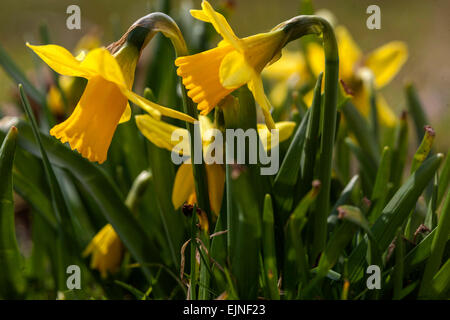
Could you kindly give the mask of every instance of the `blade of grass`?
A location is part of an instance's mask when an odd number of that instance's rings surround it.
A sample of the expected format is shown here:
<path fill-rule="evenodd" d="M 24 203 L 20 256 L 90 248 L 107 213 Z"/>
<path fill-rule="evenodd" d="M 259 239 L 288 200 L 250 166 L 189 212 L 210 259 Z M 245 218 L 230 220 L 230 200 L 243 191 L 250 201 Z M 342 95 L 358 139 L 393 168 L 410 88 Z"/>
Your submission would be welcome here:
<path fill-rule="evenodd" d="M 18 131 L 16 127 L 11 127 L 0 148 L 0 175 L 1 179 L 0 184 L 0 271 L 0 291 L 2 298 L 6 299 L 17 298 L 23 293 L 25 283 L 23 275 L 23 259 L 19 250 L 15 231 L 13 189 L 13 177 L 12 172 Z"/>
<path fill-rule="evenodd" d="M 280 297 L 277 285 L 278 281 L 277 262 L 275 248 L 274 221 L 274 216 L 271 198 L 269 194 L 266 194 L 264 205 L 263 216 L 263 239 L 262 246 L 263 260 L 264 274 L 269 291 L 269 298 L 273 300 L 279 300 Z"/>
<path fill-rule="evenodd" d="M 390 172 L 391 168 L 391 161 L 392 153 L 389 147 L 385 146 L 383 150 L 379 167 L 377 172 L 373 189 L 372 194 L 370 199 L 372 203 L 372 208 L 369 214 L 369 221 L 373 223 L 379 217 L 387 199 L 389 191 L 389 182 L 391 174 Z"/>
<path fill-rule="evenodd" d="M 393 274 L 393 286 L 394 284 L 393 293 L 393 300 L 400 300 L 402 295 L 403 286 L 404 268 L 404 259 L 405 251 L 404 242 L 402 234 L 401 228 L 399 228 L 395 242 L 395 264 Z"/>
<path fill-rule="evenodd" d="M 429 289 L 434 299 L 448 299 L 448 293 L 450 289 L 450 259 L 445 262 L 445 263 L 442 267 L 436 274 L 433 278 Z"/>
<path fill-rule="evenodd" d="M 285 257 L 286 261 L 283 267 L 284 269 L 284 286 L 287 292 L 287 297 L 294 298 L 298 295 L 297 289 L 304 287 L 308 283 L 309 275 L 309 265 L 307 251 L 302 239 L 302 231 L 307 222 L 307 215 L 308 211 L 316 199 L 320 189 L 320 184 L 317 180 L 312 183 L 312 188 L 303 198 L 289 217 L 285 230 Z"/>
<path fill-rule="evenodd" d="M 408 149 L 408 130 L 407 113 L 403 112 L 400 118 L 400 122 L 398 123 L 396 131 L 395 146 L 392 157 L 391 176 L 391 180 L 393 184 L 393 191 L 395 191 L 400 187 L 402 179 L 404 166 L 405 166 Z"/>
<path fill-rule="evenodd" d="M 350 101 L 349 101 L 343 105 L 341 109 L 348 123 L 348 127 L 350 131 L 354 134 L 359 146 L 366 156 L 375 166 L 377 168 L 379 161 L 379 155 L 376 141 L 373 136 L 370 130 L 370 127 L 365 118 L 364 118 Z M 371 170 L 376 172 L 375 168 Z"/>
<path fill-rule="evenodd" d="M 279 209 L 283 222 L 286 220 L 286 216 L 292 208 L 294 200 L 294 193 L 293 195 L 294 188 L 299 176 L 299 172 L 301 165 L 302 146 L 303 146 L 305 139 L 310 111 L 308 110 L 297 129 L 294 136 L 273 183 L 273 187 L 275 207 Z"/>
<path fill-rule="evenodd" d="M 411 210 L 415 205 L 418 198 L 432 178 L 438 168 L 443 157 L 442 153 L 433 156 L 427 160 L 420 166 L 418 170 L 413 173 L 387 204 L 371 229 L 374 239 L 382 252 L 388 247 L 395 235 L 397 228 L 401 226 L 407 218 Z M 362 278 L 362 268 L 364 264 L 367 245 L 367 241 L 361 241 L 353 251 L 349 258 L 349 276 L 352 283 Z"/>
<path fill-rule="evenodd" d="M 419 98 L 415 86 L 411 83 L 406 85 L 405 90 L 408 104 L 409 111 L 413 119 L 415 126 L 417 138 L 417 141 L 423 141 L 424 133 L 423 129 L 429 122 L 426 116 L 425 111 Z"/>
<path fill-rule="evenodd" d="M 303 147 L 303 160 L 301 163 L 300 174 L 301 178 L 297 180 L 295 196 L 295 200 L 300 200 L 306 193 L 313 180 L 316 157 L 319 146 L 317 137 L 319 137 L 321 109 L 321 88 L 323 76 L 323 73 L 320 73 L 317 79 L 316 85 L 314 89 L 314 95 L 307 126 L 307 130 Z"/>
<path fill-rule="evenodd" d="M 436 206 L 439 207 L 446 192 L 449 188 L 450 184 L 450 152 L 448 152 L 439 177 L 438 196 Z"/>
<path fill-rule="evenodd" d="M 449 237 L 450 233 L 450 192 L 448 192 L 442 209 L 435 235 L 432 242 L 431 247 L 431 251 L 429 259 L 427 261 L 424 273 L 422 278 L 420 287 L 418 295 L 420 299 L 421 298 L 428 297 L 430 294 L 430 286 L 434 276 L 437 272 L 441 263 L 445 247 Z"/>

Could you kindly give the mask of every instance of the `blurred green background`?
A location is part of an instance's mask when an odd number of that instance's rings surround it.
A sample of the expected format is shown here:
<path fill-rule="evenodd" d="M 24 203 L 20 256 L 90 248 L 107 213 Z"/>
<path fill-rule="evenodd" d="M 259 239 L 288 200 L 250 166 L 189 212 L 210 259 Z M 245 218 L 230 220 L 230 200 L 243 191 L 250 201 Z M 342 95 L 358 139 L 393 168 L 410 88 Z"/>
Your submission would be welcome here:
<path fill-rule="evenodd" d="M 382 90 L 388 102 L 397 114 L 407 107 L 402 87 L 408 80 L 416 84 L 431 124 L 437 132 L 436 141 L 439 149 L 446 151 L 450 146 L 448 123 L 450 122 L 449 94 L 450 66 L 447 59 L 450 52 L 450 24 L 447 16 L 450 11 L 450 1 L 446 0 L 386 0 L 382 1 L 366 0 L 313 0 L 315 10 L 328 9 L 334 14 L 338 24 L 344 24 L 349 30 L 365 54 L 391 40 L 400 40 L 406 42 L 409 48 L 409 58 L 406 64 L 390 85 Z M 82 36 L 88 32 L 98 32 L 105 46 L 116 39 L 115 35 L 123 33 L 137 18 L 160 8 L 159 0 L 114 1 L 108 0 L 83 1 L 63 0 L 53 1 L 47 0 L 2 0 L 0 6 L 0 43 L 24 70 L 31 70 L 33 66 L 32 52 L 25 47 L 25 42 L 39 43 L 39 27 L 44 21 L 49 25 L 52 41 L 71 50 Z M 226 4 L 234 9 L 229 21 L 239 36 L 245 36 L 268 30 L 280 22 L 299 14 L 299 0 L 238 0 L 232 1 L 212 0 L 213 6 Z M 0 104 L 4 109 L 4 113 L 8 113 L 8 102 L 12 101 L 14 84 L 0 68 Z M 66 25 L 66 7 L 75 3 L 81 7 L 81 30 L 67 30 Z M 381 30 L 370 30 L 366 28 L 366 8 L 373 3 L 381 7 Z M 177 1 L 172 2 L 175 10 L 187 16 L 189 8 L 200 8 L 200 1 Z"/>

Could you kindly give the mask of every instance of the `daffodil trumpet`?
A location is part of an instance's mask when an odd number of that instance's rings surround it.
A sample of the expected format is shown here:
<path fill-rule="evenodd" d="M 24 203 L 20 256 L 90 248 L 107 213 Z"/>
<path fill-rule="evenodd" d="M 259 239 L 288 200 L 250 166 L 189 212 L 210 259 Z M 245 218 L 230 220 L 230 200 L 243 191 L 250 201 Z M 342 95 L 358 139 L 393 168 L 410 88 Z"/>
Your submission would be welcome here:
<path fill-rule="evenodd" d="M 303 16 L 295 17 L 277 26 L 274 30 L 283 30 L 286 34 L 286 43 L 308 34 L 322 35 L 325 60 L 325 77 L 324 100 L 323 118 L 320 156 L 318 166 L 318 179 L 322 186 L 317 199 L 317 206 L 314 218 L 314 233 L 313 261 L 324 248 L 326 243 L 327 231 L 327 219 L 329 212 L 330 191 L 332 160 L 333 147 L 334 143 L 336 124 L 338 92 L 339 59 L 338 48 L 336 38 L 332 27 L 328 21 L 323 18 L 316 16 Z"/>
<path fill-rule="evenodd" d="M 79 152 L 91 161 L 104 162 L 114 133 L 118 124 L 130 120 L 131 110 L 128 100 L 142 108 L 154 117 L 158 118 L 162 115 L 186 121 L 194 122 L 193 118 L 184 114 L 149 101 L 131 91 L 134 80 L 134 74 L 137 62 L 143 49 L 155 34 L 157 32 L 162 32 L 175 38 L 177 37 L 177 27 L 173 30 L 169 28 L 171 19 L 163 14 L 151 14 L 136 21 L 120 40 L 105 48 L 98 48 L 75 57 L 68 51 L 62 47 L 55 45 L 34 46 L 27 44 L 36 54 L 54 70 L 63 75 L 86 78 L 88 83 L 78 103 L 70 117 L 50 130 L 50 134 L 64 142 L 68 142 L 71 148 Z M 182 49 L 183 43 L 177 45 Z"/>

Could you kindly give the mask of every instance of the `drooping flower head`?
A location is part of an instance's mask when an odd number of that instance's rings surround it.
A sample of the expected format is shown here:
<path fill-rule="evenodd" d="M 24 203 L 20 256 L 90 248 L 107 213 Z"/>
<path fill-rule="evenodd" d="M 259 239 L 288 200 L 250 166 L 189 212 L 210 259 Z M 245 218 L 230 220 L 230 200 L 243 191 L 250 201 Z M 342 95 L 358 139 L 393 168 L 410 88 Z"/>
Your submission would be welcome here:
<path fill-rule="evenodd" d="M 131 111 L 128 100 L 143 108 L 153 116 L 158 118 L 162 115 L 192 122 L 195 120 L 184 114 L 149 101 L 132 92 L 131 88 L 134 80 L 134 72 L 142 49 L 149 40 L 147 33 L 143 33 L 140 23 L 141 19 L 134 24 L 135 28 L 128 31 L 113 49 L 113 55 L 105 48 L 98 48 L 91 51 L 84 57 L 75 57 L 65 48 L 55 45 L 34 46 L 27 44 L 36 54 L 54 70 L 63 75 L 86 78 L 88 83 L 78 103 L 70 117 L 65 121 L 55 126 L 50 130 L 50 134 L 64 142 L 68 142 L 71 148 L 81 153 L 83 157 L 87 158 L 91 161 L 104 162 L 107 157 L 107 152 L 117 125 L 122 122 L 128 121 L 131 115 Z M 149 35 L 154 36 L 154 32 Z"/>
<path fill-rule="evenodd" d="M 275 125 L 270 113 L 271 105 L 265 94 L 261 77 L 261 72 L 265 66 L 279 58 L 281 49 L 285 44 L 285 34 L 283 30 L 278 30 L 259 34 L 244 38 L 238 38 L 222 15 L 214 10 L 208 2 L 204 0 L 201 5 L 203 10 L 191 10 L 192 17 L 202 21 L 211 23 L 215 29 L 223 38 L 216 48 L 193 55 L 176 58 L 175 63 L 178 67 L 177 72 L 183 79 L 183 83 L 188 91 L 188 95 L 197 104 L 202 115 L 208 114 L 224 97 L 243 85 L 247 84 L 253 95 L 263 112 L 268 129 L 274 129 Z"/>
<path fill-rule="evenodd" d="M 91 268 L 98 270 L 103 278 L 107 277 L 108 273 L 112 274 L 118 271 L 121 263 L 124 250 L 124 247 L 118 235 L 111 225 L 107 224 L 99 231 L 91 241 L 83 253 L 84 257 L 91 255 Z"/>

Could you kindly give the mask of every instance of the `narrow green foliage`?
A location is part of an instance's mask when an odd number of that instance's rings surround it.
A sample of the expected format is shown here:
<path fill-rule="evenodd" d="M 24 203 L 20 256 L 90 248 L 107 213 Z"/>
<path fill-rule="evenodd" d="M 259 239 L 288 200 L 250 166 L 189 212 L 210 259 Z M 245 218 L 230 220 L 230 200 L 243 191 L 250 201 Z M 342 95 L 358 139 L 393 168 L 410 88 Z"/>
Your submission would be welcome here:
<path fill-rule="evenodd" d="M 273 186 L 275 203 L 277 208 L 280 208 L 283 218 L 287 215 L 292 208 L 294 199 L 293 191 L 299 174 L 301 163 L 302 147 L 305 141 L 308 121 L 310 112 L 308 111 L 302 120 L 295 133 L 286 155 L 274 180 Z"/>
<path fill-rule="evenodd" d="M 434 276 L 438 271 L 441 263 L 444 252 L 450 233 L 450 192 L 448 192 L 444 204 L 442 208 L 438 223 L 437 229 L 431 245 L 431 251 L 429 259 L 427 261 L 424 273 L 421 281 L 421 285 L 419 291 L 419 297 L 426 298 L 431 298 L 430 287 L 432 281 Z"/>
<path fill-rule="evenodd" d="M 393 150 L 391 170 L 391 180 L 393 184 L 393 190 L 397 190 L 401 183 L 403 172 L 404 166 L 405 166 L 408 149 L 408 132 L 407 113 L 403 112 L 399 123 L 396 128 L 395 149 Z"/>
<path fill-rule="evenodd" d="M 0 245 L 0 294 L 5 298 L 16 298 L 23 293 L 24 283 L 22 257 L 19 250 L 16 238 L 14 218 L 13 183 L 13 176 L 12 172 L 18 131 L 16 127 L 11 127 L 0 148 Z"/>
<path fill-rule="evenodd" d="M 404 223 L 415 204 L 418 198 L 438 168 L 443 157 L 442 154 L 438 154 L 425 161 L 410 177 L 395 194 L 384 208 L 380 216 L 371 228 L 371 231 L 379 249 L 383 251 L 388 247 L 395 235 L 398 228 Z M 361 241 L 354 250 L 349 258 L 349 277 L 354 281 L 359 280 L 362 275 L 362 269 L 364 262 L 367 246 L 367 242 Z"/>
<path fill-rule="evenodd" d="M 429 126 L 425 126 L 424 129 L 425 133 L 423 137 L 422 141 L 415 154 L 414 154 L 411 166 L 411 173 L 415 171 L 423 162 L 427 157 L 431 150 L 433 143 L 435 135 L 435 133 L 433 129 Z"/>
<path fill-rule="evenodd" d="M 411 115 L 415 125 L 415 129 L 417 137 L 417 141 L 422 141 L 424 136 L 424 132 L 423 130 L 425 126 L 429 124 L 429 122 L 427 118 L 423 107 L 418 96 L 416 88 L 413 84 L 408 84 L 405 88 L 409 111 Z"/>
<path fill-rule="evenodd" d="M 376 166 L 371 170 L 375 172 L 379 162 L 379 155 L 376 141 L 373 135 L 370 130 L 370 127 L 367 121 L 359 112 L 351 102 L 348 102 L 343 105 L 341 109 L 343 113 L 349 124 L 348 126 L 349 130 L 353 133 L 357 141 L 359 146 L 367 158 L 370 159 L 371 164 Z"/>
<path fill-rule="evenodd" d="M 379 167 L 375 180 L 374 186 L 372 192 L 371 198 L 370 199 L 372 203 L 372 208 L 370 212 L 369 220 L 372 222 L 376 221 L 384 206 L 389 192 L 389 186 L 391 165 L 391 161 L 392 153 L 390 148 L 386 146 L 383 150 Z"/>
<path fill-rule="evenodd" d="M 439 178 L 438 193 L 438 194 L 436 206 L 439 207 L 445 194 L 449 188 L 450 184 L 450 152 L 447 153 Z"/>
<path fill-rule="evenodd" d="M 393 273 L 394 288 L 393 289 L 393 299 L 397 300 L 401 299 L 402 295 L 403 285 L 404 261 L 405 249 L 403 237 L 402 232 L 400 227 L 395 240 L 395 265 Z"/>
<path fill-rule="evenodd" d="M 303 147 L 303 153 L 300 171 L 300 179 L 297 179 L 296 194 L 296 200 L 299 200 L 307 191 L 307 189 L 311 184 L 313 180 L 314 170 L 317 152 L 319 145 L 319 139 L 318 139 L 320 127 L 321 103 L 322 102 L 321 89 L 323 73 L 320 73 L 317 79 L 316 85 L 314 89 L 314 95 L 307 127 L 307 130 Z"/>
<path fill-rule="evenodd" d="M 278 287 L 278 281 L 277 262 L 275 249 L 274 222 L 274 216 L 271 197 L 268 193 L 265 198 L 263 214 L 262 245 L 263 258 L 264 270 L 264 274 L 269 291 L 269 298 L 275 300 L 279 300 L 280 298 Z"/>

